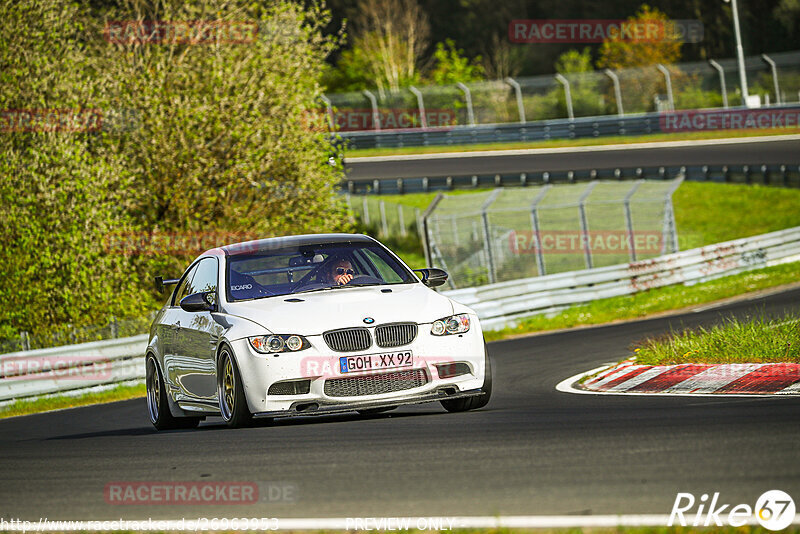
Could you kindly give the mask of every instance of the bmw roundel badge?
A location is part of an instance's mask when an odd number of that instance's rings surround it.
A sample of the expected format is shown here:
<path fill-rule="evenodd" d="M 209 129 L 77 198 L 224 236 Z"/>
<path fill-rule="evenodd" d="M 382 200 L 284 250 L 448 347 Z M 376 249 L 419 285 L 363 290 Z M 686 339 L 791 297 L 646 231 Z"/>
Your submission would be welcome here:
<path fill-rule="evenodd" d="M 374 318 L 370 317 L 365 317 L 362 321 L 366 324 L 372 324 L 375 322 Z"/>

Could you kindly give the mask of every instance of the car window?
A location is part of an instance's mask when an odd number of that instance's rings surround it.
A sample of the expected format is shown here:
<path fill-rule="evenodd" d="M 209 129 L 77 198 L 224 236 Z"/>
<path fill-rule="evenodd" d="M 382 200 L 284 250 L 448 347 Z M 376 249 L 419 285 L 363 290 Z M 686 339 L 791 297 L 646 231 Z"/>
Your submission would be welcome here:
<path fill-rule="evenodd" d="M 372 250 L 366 249 L 362 251 L 382 279 L 387 283 L 398 283 L 403 282 L 403 278 L 382 258 Z"/>
<path fill-rule="evenodd" d="M 218 273 L 217 260 L 214 258 L 205 258 L 198 263 L 196 271 L 191 281 L 187 286 L 187 294 L 192 294 L 202 292 L 212 292 L 213 294 L 211 301 L 214 302 L 217 286 L 217 279 Z"/>
<path fill-rule="evenodd" d="M 417 278 L 394 258 L 384 247 L 376 243 L 320 243 L 299 246 L 295 245 L 258 251 L 249 250 L 241 254 L 234 254 L 228 257 L 227 270 L 228 298 L 233 301 L 283 295 L 301 292 L 325 289 L 340 285 L 348 286 L 417 283 Z M 339 284 L 334 275 L 339 268 L 345 271 L 352 270 L 351 279 L 344 284 Z"/>
<path fill-rule="evenodd" d="M 171 302 L 172 306 L 176 306 L 180 304 L 181 299 L 190 294 L 192 294 L 188 291 L 190 288 L 190 283 L 199 264 L 200 263 L 192 265 L 184 276 L 173 294 L 173 297 Z"/>

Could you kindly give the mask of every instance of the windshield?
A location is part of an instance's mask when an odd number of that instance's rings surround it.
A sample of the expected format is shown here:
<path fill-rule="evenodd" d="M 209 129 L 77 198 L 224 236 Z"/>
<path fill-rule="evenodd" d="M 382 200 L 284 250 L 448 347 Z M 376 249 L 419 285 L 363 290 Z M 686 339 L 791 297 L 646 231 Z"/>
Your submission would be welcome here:
<path fill-rule="evenodd" d="M 286 247 L 234 255 L 228 257 L 227 278 L 228 301 L 246 300 L 299 293 L 375 285 L 387 285 L 419 282 L 417 278 L 380 245 L 373 243 L 329 243 Z"/>

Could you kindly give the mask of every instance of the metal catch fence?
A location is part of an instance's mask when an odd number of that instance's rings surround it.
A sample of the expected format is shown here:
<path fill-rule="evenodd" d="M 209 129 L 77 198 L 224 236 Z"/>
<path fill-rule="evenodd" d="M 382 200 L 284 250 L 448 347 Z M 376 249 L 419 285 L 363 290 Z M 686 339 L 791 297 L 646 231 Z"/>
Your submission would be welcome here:
<path fill-rule="evenodd" d="M 639 180 L 631 182 L 601 181 L 522 188 L 502 188 L 471 194 L 451 195 L 440 193 L 422 216 L 424 247 L 428 264 L 448 270 L 450 288 L 462 288 L 570 271 L 594 268 L 649 259 L 677 251 L 679 247 L 671 196 L 683 179 L 682 175 L 670 181 Z"/>

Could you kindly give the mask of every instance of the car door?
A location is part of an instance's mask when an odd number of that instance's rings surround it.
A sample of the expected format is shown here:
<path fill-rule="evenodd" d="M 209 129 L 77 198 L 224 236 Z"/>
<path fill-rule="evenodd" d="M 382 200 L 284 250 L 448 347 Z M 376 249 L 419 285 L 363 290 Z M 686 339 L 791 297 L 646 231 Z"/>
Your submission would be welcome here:
<path fill-rule="evenodd" d="M 187 269 L 173 292 L 168 306 L 158 326 L 158 334 L 161 342 L 163 357 L 163 371 L 169 392 L 175 400 L 180 400 L 184 395 L 181 390 L 180 381 L 180 371 L 181 367 L 179 354 L 181 320 L 186 320 L 179 305 L 181 299 L 188 295 L 191 290 L 191 282 L 199 263 L 195 263 Z"/>
<path fill-rule="evenodd" d="M 176 311 L 180 325 L 177 330 L 176 347 L 176 360 L 178 364 L 179 382 L 182 394 L 186 396 L 186 400 L 197 401 L 206 404 L 216 404 L 216 370 L 215 361 L 216 347 L 222 328 L 215 320 L 211 311 L 188 312 L 178 307 Z M 199 260 L 191 281 L 187 286 L 184 296 L 196 293 L 207 292 L 211 294 L 211 301 L 217 303 L 218 261 L 214 256 Z"/>

